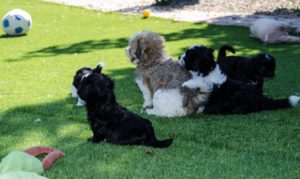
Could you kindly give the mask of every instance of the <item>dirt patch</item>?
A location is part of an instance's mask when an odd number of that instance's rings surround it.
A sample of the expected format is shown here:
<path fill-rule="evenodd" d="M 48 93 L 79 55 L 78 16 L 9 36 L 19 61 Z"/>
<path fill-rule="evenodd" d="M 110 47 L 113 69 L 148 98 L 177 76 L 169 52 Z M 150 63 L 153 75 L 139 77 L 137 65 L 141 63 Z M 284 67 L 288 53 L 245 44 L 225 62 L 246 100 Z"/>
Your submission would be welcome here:
<path fill-rule="evenodd" d="M 45 0 L 44 1 L 59 3 L 67 5 L 84 7 L 84 8 L 100 10 L 106 12 L 121 12 L 129 14 L 141 15 L 144 9 L 151 9 L 151 16 L 166 18 L 182 21 L 197 22 L 195 23 L 204 22 L 219 25 L 233 25 L 249 27 L 256 19 L 266 17 L 275 19 L 286 22 L 300 29 L 300 0 L 242 0 L 173 0 L 173 3 L 167 6 L 159 6 L 155 5 L 155 0 L 112 0 L 110 1 L 104 0 Z"/>

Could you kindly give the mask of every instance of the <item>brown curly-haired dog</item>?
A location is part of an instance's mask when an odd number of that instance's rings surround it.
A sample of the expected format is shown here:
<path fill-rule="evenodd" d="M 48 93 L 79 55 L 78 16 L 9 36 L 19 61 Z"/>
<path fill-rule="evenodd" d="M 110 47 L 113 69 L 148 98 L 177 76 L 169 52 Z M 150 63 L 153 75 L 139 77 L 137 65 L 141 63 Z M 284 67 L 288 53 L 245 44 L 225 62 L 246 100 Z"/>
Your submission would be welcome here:
<path fill-rule="evenodd" d="M 135 71 L 136 82 L 140 89 L 143 95 L 144 101 L 143 107 L 146 108 L 146 113 L 161 116 L 168 116 L 168 117 L 189 115 L 197 112 L 201 112 L 203 101 L 206 101 L 208 91 L 212 89 L 194 89 L 182 88 L 181 84 L 191 78 L 191 74 L 180 65 L 169 57 L 164 51 L 164 45 L 163 47 L 164 40 L 161 36 L 151 31 L 143 31 L 133 35 L 129 41 L 129 45 L 126 49 L 126 54 L 133 64 L 137 64 L 136 73 Z"/>

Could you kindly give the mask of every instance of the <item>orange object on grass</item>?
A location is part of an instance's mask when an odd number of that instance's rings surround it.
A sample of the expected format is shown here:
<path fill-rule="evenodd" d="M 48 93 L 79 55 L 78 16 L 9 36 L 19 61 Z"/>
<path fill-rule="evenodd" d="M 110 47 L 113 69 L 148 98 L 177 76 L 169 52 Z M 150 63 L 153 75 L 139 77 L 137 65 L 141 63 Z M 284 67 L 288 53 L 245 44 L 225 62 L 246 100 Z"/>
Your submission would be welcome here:
<path fill-rule="evenodd" d="M 143 17 L 144 17 L 146 18 L 150 16 L 151 11 L 147 9 L 146 8 L 143 12 Z"/>
<path fill-rule="evenodd" d="M 54 162 L 55 161 L 60 158 L 64 156 L 64 153 L 61 151 L 57 149 L 45 146 L 34 146 L 36 147 L 32 147 L 25 150 L 25 152 L 33 156 L 37 156 L 41 154 L 47 154 L 43 160 L 42 161 L 43 169 L 46 170 L 51 167 Z"/>

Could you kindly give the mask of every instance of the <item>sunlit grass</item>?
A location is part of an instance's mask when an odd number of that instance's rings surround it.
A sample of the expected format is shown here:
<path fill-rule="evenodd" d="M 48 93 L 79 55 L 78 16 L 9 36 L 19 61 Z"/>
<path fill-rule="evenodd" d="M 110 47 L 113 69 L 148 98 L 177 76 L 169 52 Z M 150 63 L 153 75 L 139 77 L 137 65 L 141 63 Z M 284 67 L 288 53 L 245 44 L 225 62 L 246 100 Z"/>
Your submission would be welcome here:
<path fill-rule="evenodd" d="M 189 46 L 195 44 L 204 44 L 217 49 L 224 44 L 230 44 L 236 47 L 238 55 L 253 55 L 260 52 L 270 53 L 277 58 L 276 78 L 266 83 L 264 91 L 273 98 L 282 98 L 300 91 L 298 77 L 300 73 L 299 44 L 264 45 L 256 39 L 250 38 L 248 29 L 239 27 L 228 27 L 178 22 L 155 18 L 142 19 L 141 17 L 124 15 L 116 13 L 105 13 L 30 0 L 0 0 L 0 15 L 17 6 L 31 13 L 33 20 L 33 27 L 27 36 L 8 38 L 1 32 L 0 46 L 0 158 L 15 150 L 22 150 L 35 145 L 49 145 L 60 149 L 67 154 L 43 175 L 52 178 L 298 178 L 300 174 L 300 108 L 256 113 L 243 116 L 239 115 L 222 116 L 218 115 L 201 115 L 169 119 L 140 114 L 153 122 L 158 138 L 174 137 L 174 143 L 168 149 L 157 149 L 141 146 L 119 146 L 106 143 L 92 144 L 85 141 L 91 135 L 84 108 L 74 108 L 75 100 L 70 98 L 71 82 L 75 71 L 81 66 L 94 66 L 101 60 L 107 64 L 103 71 L 115 80 L 115 91 L 118 102 L 136 113 L 140 113 L 143 97 L 134 82 L 134 67 L 125 56 L 124 51 L 128 40 L 133 33 L 148 29 L 159 33 L 166 38 L 166 51 L 175 59 Z"/>

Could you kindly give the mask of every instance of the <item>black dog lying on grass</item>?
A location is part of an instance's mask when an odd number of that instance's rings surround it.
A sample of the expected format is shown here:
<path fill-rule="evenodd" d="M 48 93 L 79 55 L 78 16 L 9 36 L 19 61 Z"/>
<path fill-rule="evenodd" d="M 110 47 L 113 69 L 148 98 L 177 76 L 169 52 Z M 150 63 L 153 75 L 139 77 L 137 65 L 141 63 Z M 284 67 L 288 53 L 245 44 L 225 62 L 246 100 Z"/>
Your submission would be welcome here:
<path fill-rule="evenodd" d="M 259 54 L 253 57 L 231 56 L 226 56 L 226 50 L 231 51 L 229 52 L 235 53 L 235 49 L 229 45 L 223 45 L 219 50 L 217 61 L 221 69 L 229 78 L 253 84 L 260 90 L 262 91 L 263 87 L 263 81 L 267 79 L 272 79 L 274 76 L 276 65 L 274 57 L 268 54 Z"/>
<path fill-rule="evenodd" d="M 172 139 L 168 139 L 160 141 L 156 139 L 153 127 L 150 121 L 139 116 L 129 111 L 124 107 L 120 106 L 116 101 L 115 96 L 113 91 L 114 87 L 114 82 L 109 77 L 104 74 L 102 74 L 100 69 L 100 74 L 95 72 L 83 76 L 78 90 L 78 94 L 80 98 L 86 101 L 86 108 L 88 117 L 88 121 L 94 135 L 87 140 L 94 143 L 96 143 L 105 140 L 111 143 L 125 145 L 144 145 L 154 147 L 162 148 L 170 146 L 172 142 Z"/>
<path fill-rule="evenodd" d="M 254 86 L 248 83 L 242 81 L 234 80 L 226 76 L 215 61 L 213 54 L 213 49 L 201 45 L 189 47 L 180 59 L 180 63 L 193 74 L 193 78 L 183 83 L 182 86 L 194 89 L 202 88 L 209 89 L 209 95 L 204 108 L 203 109 L 203 113 L 208 114 L 244 114 L 266 110 L 273 110 L 294 107 L 300 102 L 300 96 L 291 96 L 287 98 L 279 99 L 273 99 L 264 95 Z"/>

